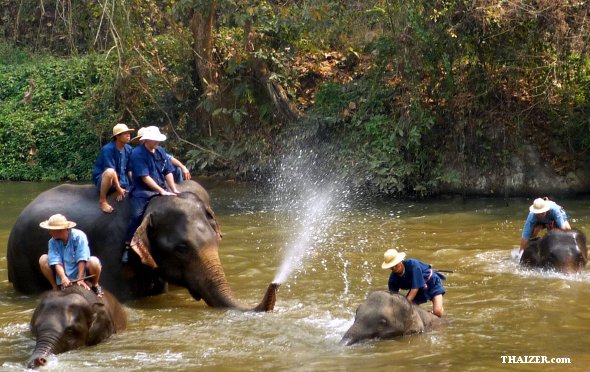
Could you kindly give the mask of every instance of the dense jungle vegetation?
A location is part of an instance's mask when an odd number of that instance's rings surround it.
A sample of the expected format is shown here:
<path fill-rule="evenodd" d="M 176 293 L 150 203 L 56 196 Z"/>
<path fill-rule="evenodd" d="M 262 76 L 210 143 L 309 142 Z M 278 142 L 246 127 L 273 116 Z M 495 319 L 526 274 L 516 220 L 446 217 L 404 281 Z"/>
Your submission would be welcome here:
<path fill-rule="evenodd" d="M 392 195 L 434 195 L 442 184 L 462 185 L 471 167 L 488 173 L 505 170 L 511 154 L 521 151 L 523 142 L 532 143 L 559 174 L 579 166 L 590 146 L 589 1 L 565 0 L 177 0 L 0 0 L 0 179 L 87 181 L 100 147 L 109 139 L 113 125 L 122 121 L 135 128 L 158 124 L 169 136 L 164 148 L 188 164 L 193 174 L 263 180 L 281 158 L 295 150 L 313 153 L 316 165 L 365 190 Z"/>

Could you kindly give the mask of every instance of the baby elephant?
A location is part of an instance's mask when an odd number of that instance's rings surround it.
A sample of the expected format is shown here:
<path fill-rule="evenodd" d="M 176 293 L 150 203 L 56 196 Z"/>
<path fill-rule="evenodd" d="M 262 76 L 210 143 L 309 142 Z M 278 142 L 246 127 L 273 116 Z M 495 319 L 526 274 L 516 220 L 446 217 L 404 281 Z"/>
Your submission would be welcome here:
<path fill-rule="evenodd" d="M 77 285 L 73 285 L 60 291 L 49 291 L 43 294 L 38 305 L 33 314 L 30 325 L 32 334 L 36 339 L 36 344 L 34 352 L 27 364 L 27 368 L 35 368 L 47 364 L 47 355 L 62 353 L 86 345 L 94 345 L 106 339 L 116 332 L 126 328 L 127 316 L 122 306 L 111 293 L 104 291 L 103 298 L 98 298 L 94 292 Z"/>
<path fill-rule="evenodd" d="M 542 238 L 531 239 L 528 243 L 523 252 L 520 261 L 520 265 L 530 268 L 541 268 L 550 269 L 564 273 L 575 273 L 579 272 L 586 266 L 588 259 L 588 249 L 585 234 L 579 230 L 573 229 L 565 231 L 554 229 L 545 234 Z"/>
<path fill-rule="evenodd" d="M 419 333 L 426 331 L 443 322 L 442 319 L 423 309 L 407 300 L 403 295 L 386 291 L 374 291 L 368 295 L 366 302 L 360 305 L 357 309 L 354 323 L 341 340 L 342 345 L 351 345 L 363 340 L 376 338 L 383 339 L 389 339 L 405 335 Z"/>

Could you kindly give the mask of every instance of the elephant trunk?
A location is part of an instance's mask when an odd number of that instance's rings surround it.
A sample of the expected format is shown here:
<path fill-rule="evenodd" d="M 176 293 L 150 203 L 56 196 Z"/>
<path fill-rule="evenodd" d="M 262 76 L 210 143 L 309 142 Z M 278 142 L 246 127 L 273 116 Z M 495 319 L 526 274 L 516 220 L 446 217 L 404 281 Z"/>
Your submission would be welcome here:
<path fill-rule="evenodd" d="M 228 308 L 245 311 L 268 312 L 273 311 L 276 300 L 276 294 L 279 284 L 275 283 L 271 283 L 268 287 L 262 301 L 256 306 L 252 308 L 239 303 L 235 298 L 227 281 L 216 250 L 212 249 L 204 256 L 208 258 L 202 261 L 201 274 L 189 281 L 188 289 L 192 296 L 197 300 L 201 298 L 211 307 Z"/>
<path fill-rule="evenodd" d="M 39 367 L 45 366 L 47 363 L 47 357 L 51 354 L 55 353 L 55 349 L 58 342 L 59 336 L 55 335 L 46 335 L 38 338 L 37 339 L 36 345 L 33 353 L 27 364 L 27 368 L 32 369 Z"/>
<path fill-rule="evenodd" d="M 367 334 L 367 335 L 360 331 L 360 327 L 353 325 L 345 334 L 342 338 L 340 342 L 340 345 L 347 346 L 349 346 L 359 342 L 359 340 L 372 338 L 372 336 Z"/>

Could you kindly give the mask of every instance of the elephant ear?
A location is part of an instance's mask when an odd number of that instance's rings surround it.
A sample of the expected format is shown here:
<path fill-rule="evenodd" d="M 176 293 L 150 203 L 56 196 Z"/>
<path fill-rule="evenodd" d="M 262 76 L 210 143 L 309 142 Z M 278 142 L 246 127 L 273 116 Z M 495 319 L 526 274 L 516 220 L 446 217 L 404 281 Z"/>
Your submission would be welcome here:
<path fill-rule="evenodd" d="M 103 340 L 109 337 L 114 332 L 114 328 L 112 320 L 104 304 L 104 303 L 97 302 L 92 304 L 92 309 L 91 324 L 89 325 L 89 329 L 88 338 L 85 345 L 95 345 L 99 343 Z"/>
<path fill-rule="evenodd" d="M 218 241 L 222 239 L 222 235 L 219 223 L 217 221 L 214 213 L 211 207 L 207 205 L 206 204 L 205 208 L 207 216 L 208 219 L 210 224 L 216 233 Z"/>
<path fill-rule="evenodd" d="M 143 220 L 139 227 L 136 230 L 132 238 L 131 243 L 131 247 L 137 254 L 140 258 L 142 263 L 153 268 L 157 268 L 158 266 L 154 260 L 150 252 L 150 247 L 149 240 L 147 232 L 148 227 L 151 225 L 151 214 L 147 214 L 149 215 L 144 216 Z"/>

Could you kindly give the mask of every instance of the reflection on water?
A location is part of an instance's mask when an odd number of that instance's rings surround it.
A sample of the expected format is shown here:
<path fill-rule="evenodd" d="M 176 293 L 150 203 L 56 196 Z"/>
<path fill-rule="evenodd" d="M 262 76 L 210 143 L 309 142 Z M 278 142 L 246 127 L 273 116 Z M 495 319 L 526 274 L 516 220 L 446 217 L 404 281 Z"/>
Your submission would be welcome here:
<path fill-rule="evenodd" d="M 521 269 L 510 255 L 511 248 L 519 243 L 519 231 L 525 218 L 529 200 L 474 199 L 463 203 L 459 198 L 411 202 L 388 200 L 360 200 L 351 197 L 347 205 L 337 204 L 334 220 L 325 226 L 326 234 L 280 287 L 274 312 L 267 314 L 244 313 L 208 308 L 203 302 L 195 302 L 183 288 L 172 288 L 168 294 L 126 303 L 130 327 L 102 344 L 52 357 L 48 369 L 186 370 L 390 370 L 396 368 L 458 370 L 487 370 L 505 367 L 515 370 L 532 370 L 536 365 L 502 365 L 501 355 L 545 355 L 550 358 L 570 357 L 572 364 L 549 367 L 570 370 L 585 370 L 590 357 L 587 351 L 590 328 L 590 273 L 588 268 L 578 275 L 566 276 L 555 273 Z M 230 284 L 238 299 L 255 305 L 277 272 L 298 224 L 289 220 L 289 211 L 274 207 L 276 195 L 245 185 L 224 183 L 209 185 L 213 205 L 224 234 L 219 253 Z M 383 252 L 389 247 L 396 247 L 440 269 L 454 270 L 446 282 L 445 314 L 449 324 L 438 331 L 396 340 L 363 343 L 352 347 L 339 347 L 340 338 L 352 323 L 356 308 L 370 290 L 386 288 L 388 273 L 380 269 Z M 48 185 L 3 183 L 0 187 L 3 197 L 0 206 L 4 212 L 0 221 L 0 364 L 4 370 L 21 370 L 35 345 L 27 328 L 37 296 L 24 296 L 14 292 L 7 281 L 5 252 L 8 233 L 17 215 L 27 202 Z M 590 199 L 560 199 L 576 227 L 590 231 L 587 215 Z"/>

